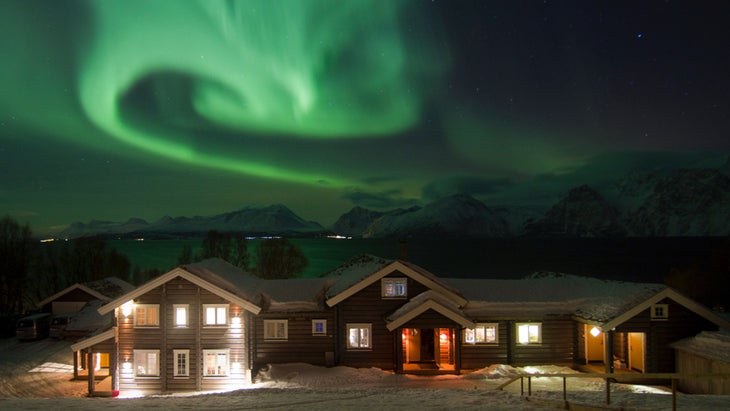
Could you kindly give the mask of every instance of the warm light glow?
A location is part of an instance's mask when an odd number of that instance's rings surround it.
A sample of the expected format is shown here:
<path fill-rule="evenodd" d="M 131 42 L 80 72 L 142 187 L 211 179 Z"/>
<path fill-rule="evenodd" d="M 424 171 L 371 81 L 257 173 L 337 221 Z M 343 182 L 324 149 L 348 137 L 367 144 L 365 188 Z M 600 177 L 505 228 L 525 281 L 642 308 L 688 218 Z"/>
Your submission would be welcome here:
<path fill-rule="evenodd" d="M 440 335 L 440 339 L 443 343 L 444 342 L 448 340 L 448 335 L 445 333 L 441 333 Z"/>
<path fill-rule="evenodd" d="M 95 353 L 94 364 L 94 370 L 97 371 L 101 369 L 100 362 L 101 364 L 101 354 L 99 353 Z"/>
<path fill-rule="evenodd" d="M 132 314 L 134 303 L 130 300 L 122 305 L 121 308 L 122 313 L 124 317 L 128 317 Z"/>
<path fill-rule="evenodd" d="M 598 337 L 601 334 L 601 330 L 599 328 L 595 327 L 594 327 L 590 330 L 590 334 L 594 337 Z"/>
<path fill-rule="evenodd" d="M 132 367 L 132 366 L 131 362 L 124 362 L 122 365 L 122 369 L 125 371 L 131 371 Z"/>

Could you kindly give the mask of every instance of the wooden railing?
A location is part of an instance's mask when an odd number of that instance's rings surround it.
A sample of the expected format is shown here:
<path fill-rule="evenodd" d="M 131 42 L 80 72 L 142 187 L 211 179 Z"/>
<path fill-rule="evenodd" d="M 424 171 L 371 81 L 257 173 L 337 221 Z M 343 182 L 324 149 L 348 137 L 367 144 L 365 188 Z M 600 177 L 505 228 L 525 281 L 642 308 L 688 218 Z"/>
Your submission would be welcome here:
<path fill-rule="evenodd" d="M 563 401 L 567 404 L 567 378 L 586 378 L 603 379 L 605 383 L 606 404 L 610 405 L 611 397 L 610 385 L 617 380 L 626 381 L 644 381 L 671 380 L 672 394 L 672 410 L 676 411 L 677 382 L 681 379 L 730 379 L 730 374 L 724 373 L 706 374 L 684 373 L 622 373 L 618 374 L 612 373 L 537 373 L 533 374 L 523 374 L 512 378 L 508 381 L 500 385 L 495 389 L 502 390 L 507 386 L 520 379 L 520 395 L 525 396 L 525 380 L 527 380 L 527 395 L 532 396 L 532 379 L 544 377 L 562 378 Z"/>

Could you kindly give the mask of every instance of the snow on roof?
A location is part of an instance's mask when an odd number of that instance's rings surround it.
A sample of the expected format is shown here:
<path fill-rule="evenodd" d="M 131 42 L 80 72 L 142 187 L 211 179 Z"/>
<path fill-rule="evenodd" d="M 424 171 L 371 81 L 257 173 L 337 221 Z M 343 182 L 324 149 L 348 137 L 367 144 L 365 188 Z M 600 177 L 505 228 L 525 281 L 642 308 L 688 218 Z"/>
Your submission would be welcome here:
<path fill-rule="evenodd" d="M 69 321 L 66 327 L 66 330 L 71 331 L 91 331 L 108 328 L 112 323 L 112 317 L 110 313 L 103 315 L 99 314 L 98 309 L 105 303 L 98 300 L 92 300 L 85 305 L 79 312 L 69 315 Z"/>
<path fill-rule="evenodd" d="M 84 283 L 84 285 L 97 292 L 111 299 L 116 298 L 131 291 L 136 287 L 116 277 L 111 277 L 111 276 L 103 279 Z"/>
<path fill-rule="evenodd" d="M 258 295 L 258 291 L 261 287 L 261 283 L 265 281 L 219 258 L 210 258 L 203 261 L 182 266 L 183 269 L 220 288 L 251 302 L 255 302 L 254 298 Z"/>
<path fill-rule="evenodd" d="M 349 260 L 323 276 L 325 278 L 337 279 L 327 292 L 327 296 L 333 296 L 338 294 L 383 268 L 394 261 L 385 259 L 368 254 L 361 254 Z"/>
<path fill-rule="evenodd" d="M 261 281 L 259 290 L 269 302 L 268 311 L 285 312 L 318 311 L 322 309 L 322 298 L 328 287 L 332 284 L 333 280 L 324 278 L 312 278 L 300 279 L 287 279 L 267 280 Z"/>
<path fill-rule="evenodd" d="M 681 340 L 671 344 L 671 348 L 679 349 L 704 358 L 730 363 L 730 334 L 719 332 L 709 332 L 705 331 L 695 336 Z"/>
<path fill-rule="evenodd" d="M 432 300 L 453 311 L 463 316 L 464 315 L 459 308 L 458 304 L 439 293 L 432 290 L 423 292 L 412 298 L 405 304 L 399 308 L 386 318 L 387 321 L 392 321 L 408 313 L 421 305 L 427 301 Z"/>
<path fill-rule="evenodd" d="M 508 315 L 532 316 L 550 314 L 574 314 L 587 320 L 599 322 L 607 321 L 620 314 L 631 305 L 650 297 L 666 287 L 660 284 L 631 283 L 605 280 L 558 273 L 542 272 L 517 280 L 491 279 L 443 279 L 447 283 L 460 290 L 464 296 L 469 301 L 464 309 L 465 313 L 473 317 L 495 317 Z"/>

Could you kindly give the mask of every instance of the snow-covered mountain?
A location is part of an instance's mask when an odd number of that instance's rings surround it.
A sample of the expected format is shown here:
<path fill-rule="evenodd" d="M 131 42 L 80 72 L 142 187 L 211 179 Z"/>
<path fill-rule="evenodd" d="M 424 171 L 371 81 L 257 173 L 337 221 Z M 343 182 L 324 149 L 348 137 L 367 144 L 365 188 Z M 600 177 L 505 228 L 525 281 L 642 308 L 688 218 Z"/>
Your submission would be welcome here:
<path fill-rule="evenodd" d="M 305 221 L 283 205 L 279 204 L 261 207 L 249 206 L 236 211 L 208 217 L 197 216 L 191 217 L 172 217 L 166 216 L 153 223 L 148 223 L 141 219 L 131 219 L 125 223 L 91 221 L 89 224 L 75 223 L 59 234 L 63 237 L 71 238 L 94 235 L 113 236 L 111 235 L 162 237 L 184 235 L 202 235 L 211 230 L 215 230 L 223 232 L 235 232 L 249 234 L 286 234 L 293 235 L 307 233 L 321 232 L 325 229 L 317 222 Z"/>
<path fill-rule="evenodd" d="M 367 238 L 394 237 L 454 237 L 458 236 L 503 237 L 508 235 L 509 231 L 506 221 L 479 201 L 465 194 L 458 194 L 438 200 L 423 207 L 401 213 L 385 214 L 371 223 L 362 235 Z"/>

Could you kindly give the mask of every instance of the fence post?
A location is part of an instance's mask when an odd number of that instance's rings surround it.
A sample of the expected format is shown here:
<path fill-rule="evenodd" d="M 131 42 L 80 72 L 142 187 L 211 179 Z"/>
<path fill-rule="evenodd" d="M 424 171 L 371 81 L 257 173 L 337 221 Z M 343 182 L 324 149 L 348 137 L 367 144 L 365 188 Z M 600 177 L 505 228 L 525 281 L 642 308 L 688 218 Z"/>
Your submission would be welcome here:
<path fill-rule="evenodd" d="M 672 410 L 675 411 L 677 410 L 677 398 L 676 400 L 677 392 L 677 379 L 673 377 L 672 382 Z"/>
<path fill-rule="evenodd" d="M 564 375 L 563 377 L 563 400 L 566 401 L 567 401 L 567 392 L 566 381 L 567 379 Z"/>
<path fill-rule="evenodd" d="M 606 404 L 609 405 L 610 405 L 610 378 L 606 377 L 608 378 L 605 378 L 606 384 Z"/>

